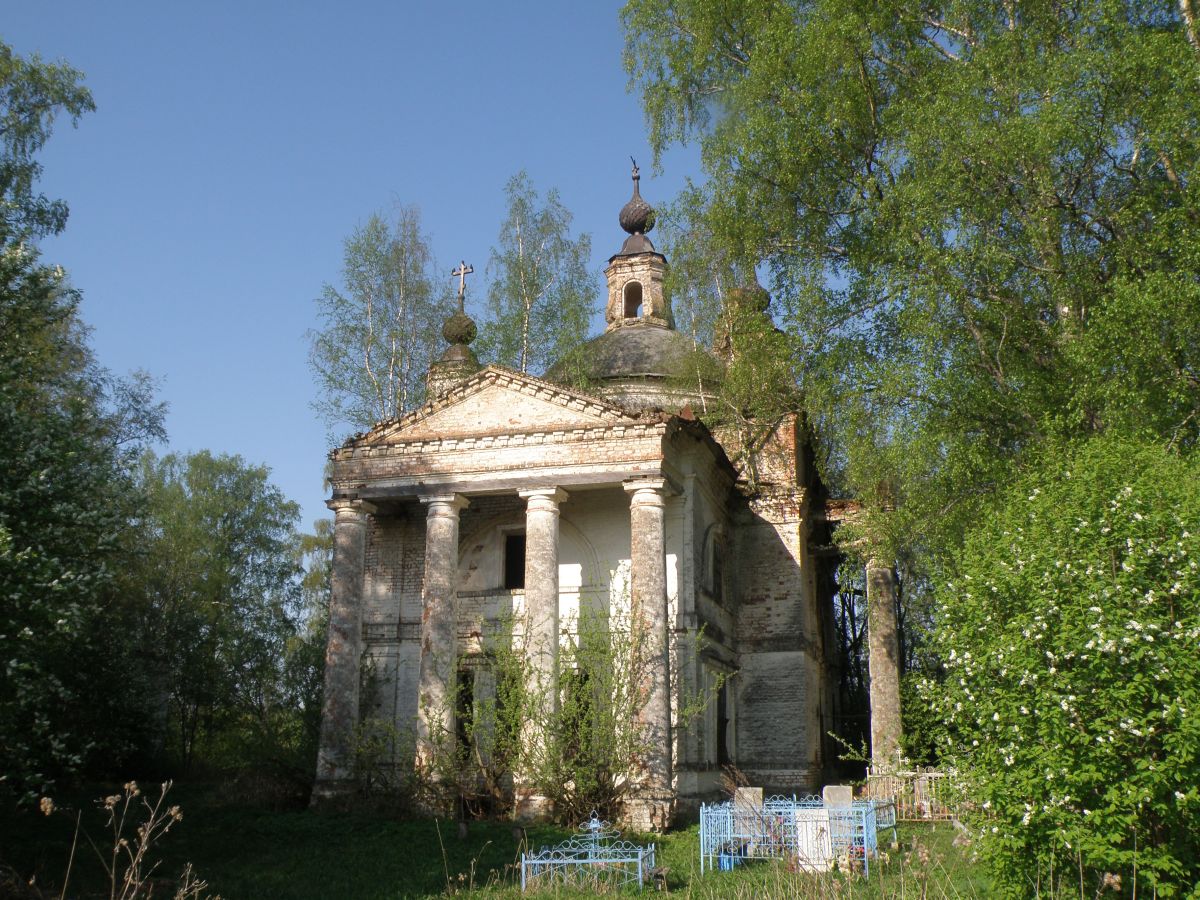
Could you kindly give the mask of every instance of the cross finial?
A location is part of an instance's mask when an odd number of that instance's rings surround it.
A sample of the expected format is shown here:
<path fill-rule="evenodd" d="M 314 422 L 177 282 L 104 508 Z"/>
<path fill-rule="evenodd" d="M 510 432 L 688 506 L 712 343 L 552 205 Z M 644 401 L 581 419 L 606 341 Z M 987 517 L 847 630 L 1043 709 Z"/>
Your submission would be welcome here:
<path fill-rule="evenodd" d="M 474 272 L 473 266 L 466 264 L 465 261 L 461 261 L 459 266 L 452 271 L 451 276 L 459 278 L 458 299 L 458 305 L 460 314 L 464 311 L 465 283 L 466 276 Z"/>

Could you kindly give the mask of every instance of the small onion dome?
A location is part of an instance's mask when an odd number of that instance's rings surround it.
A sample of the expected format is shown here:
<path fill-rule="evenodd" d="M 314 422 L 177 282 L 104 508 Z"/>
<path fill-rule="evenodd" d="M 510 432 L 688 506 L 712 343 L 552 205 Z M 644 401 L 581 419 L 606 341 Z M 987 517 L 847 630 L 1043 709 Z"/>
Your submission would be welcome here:
<path fill-rule="evenodd" d="M 771 299 L 769 292 L 755 281 L 748 285 L 735 288 L 729 292 L 729 302 L 734 307 L 764 314 L 770 307 Z"/>
<path fill-rule="evenodd" d="M 621 210 L 619 214 L 619 223 L 622 229 L 631 235 L 640 234 L 644 235 L 652 230 L 655 222 L 655 210 L 640 196 L 639 187 L 640 176 L 638 166 L 634 163 L 632 179 L 633 183 L 633 196 Z"/>
<path fill-rule="evenodd" d="M 448 318 L 443 325 L 442 334 L 446 341 L 453 345 L 468 345 L 477 337 L 477 325 L 469 316 L 462 312 L 457 312 Z"/>

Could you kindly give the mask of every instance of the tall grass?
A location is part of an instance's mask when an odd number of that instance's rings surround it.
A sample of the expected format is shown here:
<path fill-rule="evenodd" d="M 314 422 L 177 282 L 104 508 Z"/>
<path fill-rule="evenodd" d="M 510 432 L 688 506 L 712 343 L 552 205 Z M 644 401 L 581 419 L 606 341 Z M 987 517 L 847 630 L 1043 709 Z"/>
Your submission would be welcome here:
<path fill-rule="evenodd" d="M 171 794 L 187 816 L 173 821 L 169 838 L 155 846 L 163 861 L 154 874 L 176 879 L 190 860 L 209 883 L 208 890 L 228 900 L 353 898 L 359 900 L 470 895 L 494 898 L 519 898 L 519 853 L 563 840 L 569 832 L 549 827 L 519 829 L 506 822 L 471 822 L 464 835 L 454 822 L 401 821 L 386 813 L 364 811 L 330 814 L 264 808 L 214 791 L 179 785 Z M 872 863 L 870 879 L 841 871 L 817 875 L 794 872 L 778 860 L 749 863 L 729 872 L 699 874 L 697 827 L 639 839 L 658 843 L 658 862 L 668 868 L 668 884 L 675 896 L 703 898 L 973 898 L 990 896 L 989 883 L 952 826 L 944 825 L 902 828 L 897 846 Z M 59 896 L 71 845 L 74 819 L 30 813 L 0 815 L 0 863 L 8 864 L 27 882 L 32 876 L 48 896 Z M 110 877 L 94 852 L 78 852 L 66 897 L 107 895 Z M 106 810 L 81 801 L 82 831 L 94 839 L 105 833 Z M 591 896 L 595 893 L 557 889 L 538 894 L 565 898 Z M 1076 894 L 1042 893 L 1047 898 Z"/>

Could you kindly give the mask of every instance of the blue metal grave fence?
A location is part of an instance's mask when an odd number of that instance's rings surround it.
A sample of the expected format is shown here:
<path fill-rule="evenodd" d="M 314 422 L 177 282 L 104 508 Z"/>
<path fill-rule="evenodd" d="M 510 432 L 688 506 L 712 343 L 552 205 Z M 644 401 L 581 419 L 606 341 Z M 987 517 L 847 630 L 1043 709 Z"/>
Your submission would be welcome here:
<path fill-rule="evenodd" d="M 852 867 L 861 866 L 864 876 L 869 876 L 869 860 L 878 850 L 876 804 L 871 801 L 854 801 L 850 807 L 826 807 L 821 797 L 776 797 L 766 799 L 761 807 L 738 805 L 732 801 L 701 805 L 700 836 L 701 873 L 717 868 L 726 869 L 750 858 L 792 858 L 803 868 L 826 869 L 837 859 Z"/>
<path fill-rule="evenodd" d="M 558 884 L 585 889 L 616 888 L 636 884 L 640 889 L 655 867 L 656 845 L 640 846 L 624 840 L 593 812 L 591 818 L 580 826 L 580 834 L 552 847 L 542 847 L 536 854 L 521 854 L 521 891 Z"/>

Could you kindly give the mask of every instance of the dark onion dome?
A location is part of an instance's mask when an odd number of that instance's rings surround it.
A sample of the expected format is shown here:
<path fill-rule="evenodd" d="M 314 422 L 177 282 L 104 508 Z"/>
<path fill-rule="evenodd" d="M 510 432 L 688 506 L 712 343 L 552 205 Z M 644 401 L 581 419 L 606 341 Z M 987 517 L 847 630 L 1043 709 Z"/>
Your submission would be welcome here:
<path fill-rule="evenodd" d="M 462 312 L 458 312 L 446 319 L 441 332 L 446 341 L 452 345 L 463 344 L 470 344 L 477 336 L 477 325 L 469 316 Z"/>
<path fill-rule="evenodd" d="M 632 178 L 633 182 L 633 193 L 632 197 L 619 212 L 619 223 L 622 229 L 632 235 L 639 234 L 644 235 L 651 231 L 655 223 L 655 209 L 641 197 L 639 189 L 640 170 L 634 161 Z"/>
<path fill-rule="evenodd" d="M 677 331 L 654 324 L 631 323 L 606 332 L 584 344 L 581 356 L 584 377 L 591 381 L 604 381 L 641 378 L 667 378 L 683 375 L 686 361 L 695 348 L 690 339 Z M 564 376 L 563 365 L 559 363 L 546 374 L 549 381 Z"/>
<path fill-rule="evenodd" d="M 735 288 L 729 292 L 728 302 L 732 307 L 765 314 L 770 307 L 771 299 L 769 292 L 755 281 L 748 285 Z"/>

